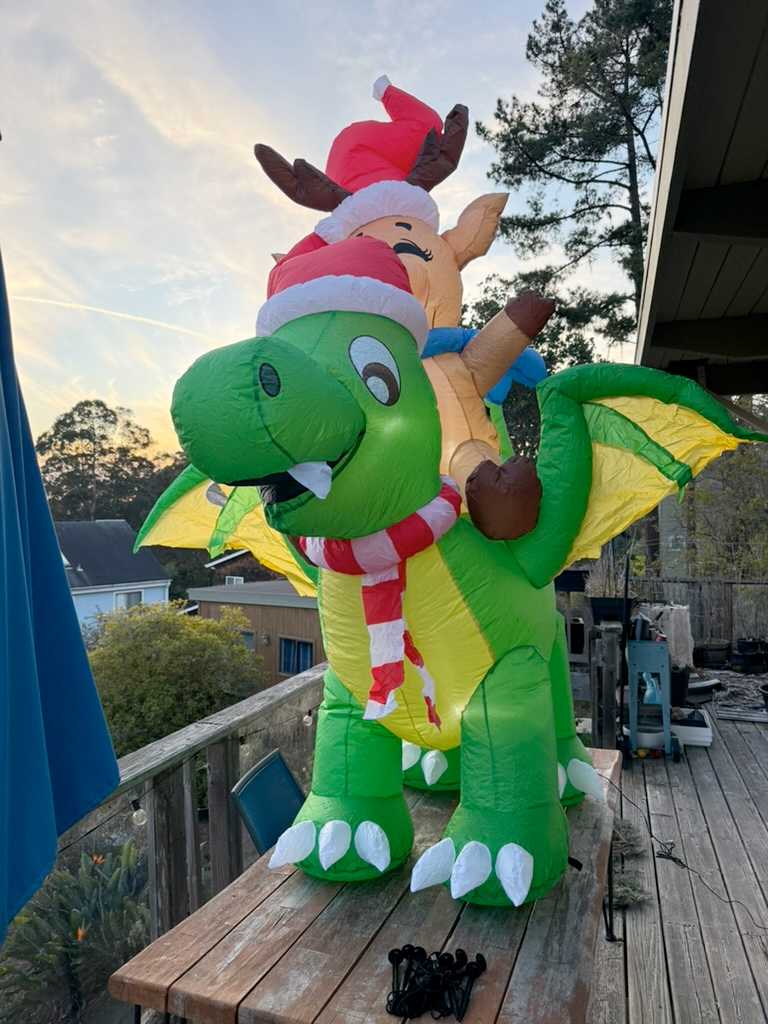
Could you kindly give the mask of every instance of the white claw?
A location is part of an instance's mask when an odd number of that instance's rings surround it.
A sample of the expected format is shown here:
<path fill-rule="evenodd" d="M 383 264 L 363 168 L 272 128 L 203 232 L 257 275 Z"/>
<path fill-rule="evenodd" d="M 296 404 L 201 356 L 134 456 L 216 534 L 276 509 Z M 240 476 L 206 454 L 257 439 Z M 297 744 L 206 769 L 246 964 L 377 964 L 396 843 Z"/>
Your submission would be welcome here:
<path fill-rule="evenodd" d="M 533 875 L 534 861 L 530 853 L 516 843 L 508 843 L 502 847 L 497 856 L 495 870 L 505 892 L 515 907 L 522 905 L 529 891 Z"/>
<path fill-rule="evenodd" d="M 306 820 L 290 826 L 279 838 L 269 862 L 269 867 L 273 869 L 288 864 L 297 863 L 309 856 L 314 847 L 316 834 L 316 826 L 312 821 Z"/>
<path fill-rule="evenodd" d="M 371 864 L 382 872 L 387 868 L 390 862 L 390 848 L 387 835 L 381 827 L 372 821 L 364 821 L 357 828 L 354 841 L 356 851 L 361 859 Z"/>
<path fill-rule="evenodd" d="M 600 801 L 605 801 L 605 792 L 600 777 L 593 767 L 580 760 L 573 759 L 569 762 L 567 770 L 568 778 L 573 786 L 588 795 Z"/>
<path fill-rule="evenodd" d="M 345 855 L 350 846 L 352 837 L 350 824 L 342 820 L 333 820 L 326 823 L 320 831 L 318 842 L 318 854 L 320 863 L 325 871 Z"/>
<path fill-rule="evenodd" d="M 425 850 L 413 867 L 410 886 L 411 892 L 416 892 L 433 885 L 443 883 L 449 879 L 455 862 L 455 846 L 451 838 L 444 839 Z"/>
<path fill-rule="evenodd" d="M 451 894 L 453 898 L 457 899 L 483 883 L 490 876 L 492 868 L 491 853 L 485 844 L 475 841 L 470 841 L 464 846 L 455 862 L 451 875 Z"/>
<path fill-rule="evenodd" d="M 422 770 L 425 781 L 430 786 L 435 784 L 448 768 L 448 762 L 446 757 L 442 751 L 438 750 L 430 750 L 422 757 Z"/>
<path fill-rule="evenodd" d="M 559 798 L 562 798 L 568 779 L 566 771 L 562 764 L 558 763 L 557 767 Z"/>
<path fill-rule="evenodd" d="M 406 771 L 415 765 L 419 760 L 421 756 L 421 748 L 417 745 L 407 741 L 403 741 L 402 746 L 402 770 Z"/>

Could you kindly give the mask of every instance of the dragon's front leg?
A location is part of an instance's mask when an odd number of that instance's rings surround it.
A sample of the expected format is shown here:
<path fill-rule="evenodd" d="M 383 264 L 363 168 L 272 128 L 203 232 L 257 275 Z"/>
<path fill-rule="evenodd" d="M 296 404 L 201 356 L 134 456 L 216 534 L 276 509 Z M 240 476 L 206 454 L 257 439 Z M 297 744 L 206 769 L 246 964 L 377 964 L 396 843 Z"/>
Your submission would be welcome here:
<path fill-rule="evenodd" d="M 548 663 L 530 646 L 512 650 L 489 672 L 466 708 L 462 720 L 461 799 L 441 842 L 426 850 L 413 869 L 412 889 L 450 880 L 452 894 L 469 902 L 496 905 L 519 905 L 540 896 L 559 880 L 566 866 L 568 853 L 567 821 L 559 799 L 556 742 Z"/>
<path fill-rule="evenodd" d="M 337 881 L 363 880 L 399 866 L 409 855 L 413 840 L 412 821 L 403 795 L 401 762 L 402 742 L 381 725 L 363 719 L 360 706 L 330 668 L 326 671 L 324 699 L 318 714 L 317 737 L 311 790 L 294 823 L 278 840 L 270 865 L 276 867 L 286 863 L 298 863 L 308 874 Z"/>
<path fill-rule="evenodd" d="M 580 802 L 586 792 L 598 797 L 602 797 L 602 783 L 591 765 L 590 755 L 577 735 L 575 722 L 565 626 L 562 616 L 558 614 L 555 639 L 549 665 L 557 747 L 558 769 L 563 806 L 571 806 Z"/>

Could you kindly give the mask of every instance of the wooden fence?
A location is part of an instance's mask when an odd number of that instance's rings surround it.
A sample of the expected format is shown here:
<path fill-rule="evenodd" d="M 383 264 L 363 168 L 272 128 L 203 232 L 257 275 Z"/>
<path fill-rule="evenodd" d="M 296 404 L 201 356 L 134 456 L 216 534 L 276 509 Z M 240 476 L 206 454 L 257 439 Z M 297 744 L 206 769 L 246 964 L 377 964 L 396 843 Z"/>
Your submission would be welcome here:
<path fill-rule="evenodd" d="M 634 577 L 631 582 L 633 593 L 642 600 L 654 602 L 665 601 L 689 606 L 692 632 L 696 642 L 723 640 L 732 642 L 741 637 L 768 637 L 768 582 L 747 580 Z"/>
<path fill-rule="evenodd" d="M 136 807 L 146 812 L 147 820 L 142 829 L 149 871 L 148 891 L 153 939 L 169 929 L 234 880 L 256 855 L 252 844 L 240 821 L 229 792 L 238 778 L 270 751 L 278 747 L 303 788 L 309 788 L 316 730 L 316 713 L 322 699 L 324 665 L 320 665 L 188 726 L 120 759 L 120 787 L 109 799 L 61 838 L 60 856 L 97 846 L 106 836 L 139 838 L 131 820 Z M 199 793 L 207 789 L 207 821 L 201 821 Z"/>

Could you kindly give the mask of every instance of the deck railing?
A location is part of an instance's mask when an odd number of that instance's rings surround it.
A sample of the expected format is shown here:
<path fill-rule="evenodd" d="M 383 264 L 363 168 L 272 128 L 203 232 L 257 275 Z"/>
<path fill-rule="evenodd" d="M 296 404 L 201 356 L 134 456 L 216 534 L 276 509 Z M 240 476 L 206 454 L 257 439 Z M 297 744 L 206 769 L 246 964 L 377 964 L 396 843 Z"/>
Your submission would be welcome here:
<path fill-rule="evenodd" d="M 57 866 L 77 878 L 83 860 L 99 865 L 106 851 L 123 849 L 127 843 L 138 850 L 138 860 L 148 879 L 140 897 L 148 920 L 146 942 L 168 930 L 225 887 L 257 856 L 237 813 L 229 794 L 237 779 L 271 750 L 278 748 L 305 790 L 309 785 L 316 730 L 316 713 L 322 699 L 324 665 L 320 665 L 271 687 L 127 755 L 120 760 L 120 785 L 108 800 L 60 838 Z M 76 985 L 71 986 L 71 1015 L 64 1005 L 56 1021 L 98 1022 L 122 1020 L 118 1006 L 95 1000 Z M 73 927 L 69 936 L 65 922 L 60 940 L 54 937 L 63 961 L 77 962 L 78 950 L 70 957 L 67 944 L 78 943 L 88 929 Z M 54 1020 L 30 1006 L 25 1021 Z M 0 998 L 3 994 L 3 960 L 0 956 Z M 19 964 L 17 973 L 24 974 L 25 964 Z M 69 990 L 64 990 L 62 1001 L 67 1002 Z M 83 886 L 92 884 L 84 877 Z"/>

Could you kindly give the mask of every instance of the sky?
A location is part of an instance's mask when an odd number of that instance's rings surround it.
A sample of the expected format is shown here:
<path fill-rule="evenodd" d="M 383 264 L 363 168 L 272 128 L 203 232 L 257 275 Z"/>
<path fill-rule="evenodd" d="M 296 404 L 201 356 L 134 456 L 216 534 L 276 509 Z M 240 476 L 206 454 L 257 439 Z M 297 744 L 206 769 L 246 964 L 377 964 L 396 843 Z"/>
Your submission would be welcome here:
<path fill-rule="evenodd" d="M 444 114 L 458 101 L 469 105 L 471 120 L 490 121 L 498 97 L 534 98 L 537 79 L 524 57 L 526 36 L 544 0 L 389 0 L 305 2 L 298 0 L 162 0 L 0 2 L 3 30 L 0 45 L 0 239 L 9 293 L 18 368 L 35 436 L 78 400 L 92 397 L 129 408 L 165 451 L 176 447 L 168 410 L 173 384 L 192 361 L 210 348 L 252 336 L 274 251 L 284 251 L 312 228 L 318 216 L 291 203 L 265 178 L 253 156 L 254 142 L 266 142 L 291 159 L 302 156 L 323 167 L 334 134 L 351 121 L 386 116 L 371 95 L 371 84 L 382 73 Z M 441 227 L 451 227 L 468 201 L 500 188 L 486 178 L 494 151 L 471 132 L 459 170 L 433 192 L 441 209 Z M 498 240 L 487 256 L 464 271 L 465 293 L 470 299 L 487 273 L 513 274 L 524 266 L 509 246 Z M 604 258 L 579 270 L 573 281 L 597 288 L 626 288 L 622 275 Z M 588 0 L 571 0 L 571 14 L 582 14 Z M 511 196 L 509 208 L 522 207 L 522 198 Z M 630 350 L 613 356 L 631 360 Z"/>

